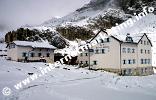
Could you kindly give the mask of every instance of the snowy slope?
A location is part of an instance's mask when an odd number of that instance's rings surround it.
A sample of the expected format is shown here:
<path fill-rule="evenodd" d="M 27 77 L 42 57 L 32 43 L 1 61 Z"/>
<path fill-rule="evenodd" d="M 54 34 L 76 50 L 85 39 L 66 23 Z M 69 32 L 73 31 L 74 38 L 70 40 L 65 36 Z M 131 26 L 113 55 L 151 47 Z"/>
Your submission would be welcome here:
<path fill-rule="evenodd" d="M 56 27 L 61 25 L 65 26 L 63 25 L 77 25 L 82 26 L 86 24 L 87 24 L 87 20 L 91 19 L 89 18 L 94 18 L 100 15 L 104 15 L 107 12 L 109 12 L 109 9 L 118 10 L 119 8 L 116 3 L 116 0 L 91 0 L 90 3 L 86 4 L 82 7 L 71 13 L 61 18 L 57 18 L 53 17 L 53 18 L 41 24 L 41 26 L 52 27 Z M 121 10 L 120 10 L 121 12 L 123 11 Z M 124 14 L 123 15 L 124 17 Z"/>
<path fill-rule="evenodd" d="M 156 75 L 140 77 L 127 77 L 117 76 L 117 75 L 105 72 L 98 72 L 90 71 L 83 69 L 74 69 L 77 67 L 70 66 L 66 66 L 64 65 L 59 68 L 54 68 L 51 72 L 40 78 L 32 82 L 32 83 L 20 90 L 16 90 L 12 87 L 16 84 L 29 76 L 28 73 L 36 73 L 39 71 L 39 67 L 44 67 L 48 66 L 42 63 L 23 63 L 8 61 L 0 59 L 0 65 L 1 63 L 0 70 L 0 90 L 1 90 L 6 86 L 10 87 L 12 90 L 12 95 L 8 96 L 3 96 L 1 92 L 0 95 L 0 100 L 106 100 L 155 100 L 156 96 L 155 91 L 156 93 Z M 62 69 L 66 67 L 71 70 L 68 70 Z"/>

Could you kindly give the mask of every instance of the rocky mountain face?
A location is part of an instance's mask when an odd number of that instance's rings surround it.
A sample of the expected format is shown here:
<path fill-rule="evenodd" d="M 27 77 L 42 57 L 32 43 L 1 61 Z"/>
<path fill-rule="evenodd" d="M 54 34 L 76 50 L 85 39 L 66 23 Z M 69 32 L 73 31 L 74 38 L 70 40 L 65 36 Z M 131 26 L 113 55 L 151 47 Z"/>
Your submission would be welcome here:
<path fill-rule="evenodd" d="M 87 4 L 82 7 L 78 9 L 74 12 L 69 14 L 68 15 L 58 19 L 52 19 L 49 21 L 44 22 L 46 23 L 40 24 L 44 26 L 56 27 L 62 25 L 68 25 L 69 23 L 73 25 L 78 25 L 84 26 L 82 25 L 87 24 L 86 21 L 87 20 L 91 19 L 89 18 L 94 18 L 100 15 L 103 15 L 107 13 L 111 12 L 111 16 L 113 15 L 117 15 L 118 13 L 118 17 L 123 17 L 125 20 L 131 16 L 133 16 L 134 13 L 138 13 L 142 12 L 142 8 L 146 6 L 149 6 L 156 7 L 156 1 L 154 0 L 91 0 L 89 4 Z M 156 14 L 156 10 L 154 13 Z"/>

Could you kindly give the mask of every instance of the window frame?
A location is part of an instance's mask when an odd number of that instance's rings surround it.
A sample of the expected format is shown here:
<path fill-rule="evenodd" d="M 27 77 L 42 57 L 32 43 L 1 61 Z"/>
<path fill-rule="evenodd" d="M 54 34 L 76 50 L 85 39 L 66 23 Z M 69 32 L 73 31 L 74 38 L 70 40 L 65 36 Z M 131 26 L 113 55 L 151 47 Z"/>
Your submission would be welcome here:
<path fill-rule="evenodd" d="M 133 64 L 136 64 L 136 59 L 133 59 Z"/>
<path fill-rule="evenodd" d="M 148 50 L 148 54 L 150 54 L 150 50 Z"/>
<path fill-rule="evenodd" d="M 27 53 L 26 52 L 22 52 L 22 57 L 26 57 L 27 55 Z"/>
<path fill-rule="evenodd" d="M 42 53 L 38 53 L 38 57 L 41 57 L 42 55 Z"/>
<path fill-rule="evenodd" d="M 93 61 L 93 65 L 97 65 L 97 61 Z"/>
<path fill-rule="evenodd" d="M 83 55 L 83 53 L 80 53 L 81 58 Z"/>
<path fill-rule="evenodd" d="M 46 57 L 50 57 L 50 53 L 46 53 Z"/>
<path fill-rule="evenodd" d="M 142 39 L 141 41 L 140 41 L 142 45 L 143 43 Z"/>
<path fill-rule="evenodd" d="M 102 54 L 105 54 L 105 49 L 101 49 Z"/>
<path fill-rule="evenodd" d="M 146 41 L 144 41 L 144 45 L 146 45 Z"/>
<path fill-rule="evenodd" d="M 99 49 L 96 49 L 95 52 L 97 54 L 99 54 Z"/>
<path fill-rule="evenodd" d="M 85 53 L 85 56 L 88 56 L 88 53 Z"/>
<path fill-rule="evenodd" d="M 131 64 L 131 59 L 129 59 L 128 62 L 128 64 Z"/>
<path fill-rule="evenodd" d="M 132 52 L 133 53 L 135 53 L 135 49 L 133 47 Z"/>
<path fill-rule="evenodd" d="M 30 57 L 35 57 L 35 53 L 33 51 L 31 54 L 30 52 Z"/>
<path fill-rule="evenodd" d="M 144 59 L 139 60 L 141 61 L 141 64 L 144 64 Z"/>
<path fill-rule="evenodd" d="M 127 53 L 131 53 L 131 48 L 127 48 Z"/>
<path fill-rule="evenodd" d="M 125 58 L 123 61 L 123 65 L 127 64 Z"/>
<path fill-rule="evenodd" d="M 126 48 L 122 48 L 122 52 L 125 53 L 126 53 Z"/>
<path fill-rule="evenodd" d="M 140 49 L 140 53 L 143 54 L 143 49 Z"/>

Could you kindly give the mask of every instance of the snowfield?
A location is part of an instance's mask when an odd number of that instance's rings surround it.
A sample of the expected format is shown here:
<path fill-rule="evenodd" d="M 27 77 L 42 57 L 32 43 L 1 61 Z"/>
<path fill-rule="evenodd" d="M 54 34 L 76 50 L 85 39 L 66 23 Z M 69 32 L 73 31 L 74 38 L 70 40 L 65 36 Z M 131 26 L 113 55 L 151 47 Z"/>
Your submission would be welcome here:
<path fill-rule="evenodd" d="M 10 61 L 6 61 L 5 59 L 0 59 L 0 90 L 7 86 L 8 87 L 12 89 L 12 94 L 9 96 L 4 96 L 1 92 L 0 95 L 0 100 L 156 100 L 156 75 L 146 76 L 138 77 L 140 76 L 126 76 L 124 77 L 115 75 L 115 74 L 104 72 L 96 71 L 90 71 L 86 69 L 77 69 L 76 67 L 72 66 L 63 65 L 58 68 L 53 69 L 51 72 L 42 77 L 41 77 L 19 90 L 14 89 L 14 85 L 26 78 L 29 77 L 28 73 L 36 73 L 39 71 L 39 67 L 44 67 L 48 66 L 48 64 L 40 63 L 22 63 Z"/>

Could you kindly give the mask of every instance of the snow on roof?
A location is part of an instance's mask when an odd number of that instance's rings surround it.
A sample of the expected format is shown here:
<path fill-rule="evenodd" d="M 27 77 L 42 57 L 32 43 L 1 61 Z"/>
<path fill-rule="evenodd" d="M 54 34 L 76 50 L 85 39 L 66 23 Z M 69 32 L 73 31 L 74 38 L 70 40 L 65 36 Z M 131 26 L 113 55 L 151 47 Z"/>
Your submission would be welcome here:
<path fill-rule="evenodd" d="M 143 35 L 144 34 L 140 35 L 142 34 L 130 34 L 130 35 L 132 38 L 134 43 L 138 43 L 141 38 Z M 119 40 L 125 42 L 126 42 L 126 37 L 128 36 L 121 34 L 119 35 L 111 35 L 113 36 Z"/>
<path fill-rule="evenodd" d="M 126 41 L 127 33 L 125 34 L 121 34 L 113 32 L 112 33 L 110 29 L 107 29 L 106 31 L 109 35 L 110 33 L 110 37 L 111 36 L 119 40 L 119 41 L 126 42 L 128 41 Z M 138 43 L 139 41 L 145 33 L 143 33 L 135 34 L 137 33 L 133 34 L 135 33 L 130 33 L 129 36 L 132 37 L 134 43 Z M 99 32 L 98 33 L 96 29 L 94 32 L 95 33 L 96 31 L 96 34 L 100 33 Z M 100 29 L 100 31 L 101 31 L 101 30 Z M 95 36 L 96 38 L 96 35 Z M 98 36 L 99 35 L 97 35 L 97 36 Z M 90 38 L 90 40 L 91 40 L 91 39 Z"/>
<path fill-rule="evenodd" d="M 14 41 L 12 42 L 19 46 L 29 46 L 35 48 L 48 48 L 55 49 L 57 47 L 53 47 L 55 46 L 49 44 L 47 41 L 41 42 L 37 42 L 23 41 Z"/>

